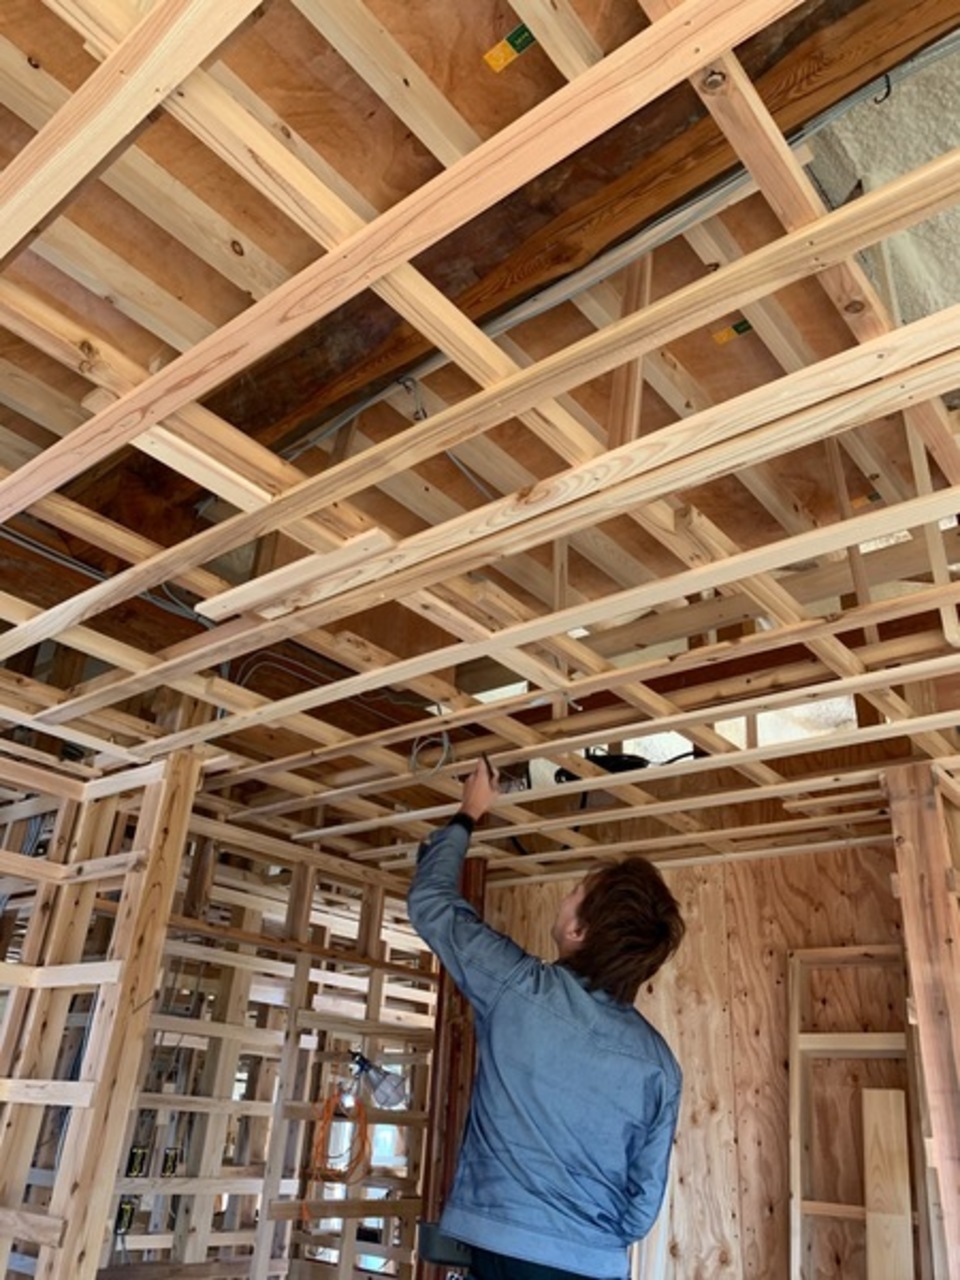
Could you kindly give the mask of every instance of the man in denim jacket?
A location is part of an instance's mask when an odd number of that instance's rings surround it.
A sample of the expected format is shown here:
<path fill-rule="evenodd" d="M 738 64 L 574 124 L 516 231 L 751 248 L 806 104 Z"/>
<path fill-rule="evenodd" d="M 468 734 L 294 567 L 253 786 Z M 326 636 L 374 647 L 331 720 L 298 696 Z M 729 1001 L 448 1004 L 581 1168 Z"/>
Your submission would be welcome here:
<path fill-rule="evenodd" d="M 656 869 L 642 858 L 607 864 L 591 874 L 562 903 L 552 933 L 560 955 L 556 964 L 545 964 L 484 923 L 459 892 L 460 874 L 475 823 L 487 812 L 497 793 L 497 772 L 482 762 L 465 781 L 461 808 L 447 826 L 435 832 L 422 844 L 408 902 L 411 921 L 474 1007 L 478 1058 L 471 1105 L 455 1179 L 440 1222 L 444 1233 L 471 1246 L 474 1280 L 560 1280 L 586 1276 L 601 1280 L 623 1280 L 627 1273 L 626 1247 L 650 1230 L 663 1199 L 680 1097 L 681 1073 L 664 1039 L 632 1005 L 638 991 L 678 946 L 685 928 L 676 902 Z"/>

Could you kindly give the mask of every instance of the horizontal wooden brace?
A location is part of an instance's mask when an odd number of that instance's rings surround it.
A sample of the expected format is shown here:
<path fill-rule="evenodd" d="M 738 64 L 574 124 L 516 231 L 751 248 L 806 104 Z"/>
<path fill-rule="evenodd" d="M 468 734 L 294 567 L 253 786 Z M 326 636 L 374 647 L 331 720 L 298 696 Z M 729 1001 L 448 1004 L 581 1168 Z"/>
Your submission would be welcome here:
<path fill-rule="evenodd" d="M 271 1220 L 283 1221 L 300 1220 L 304 1217 L 313 1218 L 377 1218 L 386 1219 L 408 1217 L 415 1214 L 420 1210 L 423 1201 L 418 1197 L 407 1197 L 375 1200 L 367 1199 L 323 1200 L 310 1201 L 296 1200 L 273 1200 L 268 1207 L 268 1215 Z"/>
<path fill-rule="evenodd" d="M 139 1096 L 136 1105 L 139 1110 L 148 1110 L 210 1114 L 225 1114 L 233 1116 L 252 1116 L 264 1118 L 272 1116 L 274 1108 L 273 1102 L 244 1099 L 218 1098 L 180 1094 L 143 1092 Z"/>
<path fill-rule="evenodd" d="M 0 988 L 58 989 L 63 988 L 85 989 L 119 981 L 122 962 L 117 960 L 107 961 L 91 961 L 72 964 L 50 965 L 32 965 L 0 961 Z"/>
<path fill-rule="evenodd" d="M 906 1056 L 906 1038 L 904 1032 L 803 1032 L 798 1035 L 798 1048 L 800 1053 L 819 1058 L 900 1058 Z"/>
<path fill-rule="evenodd" d="M 886 963 L 902 965 L 904 957 L 903 948 L 898 943 L 870 945 L 851 945 L 832 947 L 806 948 L 789 952 L 789 958 L 796 960 L 800 966 L 823 967 Z"/>
<path fill-rule="evenodd" d="M 62 1240 L 65 1223 L 63 1219 L 28 1209 L 19 1209 L 0 1207 L 0 1236 L 6 1236 L 21 1242 L 58 1248 Z"/>
<path fill-rule="evenodd" d="M 801 1208 L 804 1216 L 829 1218 L 849 1221 L 866 1222 L 866 1206 L 809 1200 L 803 1200 Z"/>
<path fill-rule="evenodd" d="M 263 1176 L 236 1176 L 174 1177 L 132 1177 L 117 1179 L 116 1190 L 119 1195 L 162 1195 L 166 1196 L 183 1195 L 259 1195 L 263 1188 Z M 298 1179 L 287 1179 L 281 1188 L 293 1193 L 298 1187 Z"/>
<path fill-rule="evenodd" d="M 84 1108 L 91 1106 L 96 1082 L 8 1078 L 0 1078 L 0 1103 L 43 1106 L 60 1106 Z"/>
<path fill-rule="evenodd" d="M 151 1030 L 214 1040 L 238 1040 L 251 1049 L 278 1049 L 282 1047 L 284 1036 L 282 1031 L 220 1022 L 199 1018 L 189 1018 L 163 1014 L 154 1014 L 150 1021 Z"/>
<path fill-rule="evenodd" d="M 342 1036 L 371 1037 L 378 1039 L 406 1042 L 433 1043 L 434 1032 L 432 1027 L 412 1027 L 404 1023 L 362 1018 L 353 1018 L 304 1010 L 297 1015 L 297 1027 L 332 1032 Z"/>
<path fill-rule="evenodd" d="M 12 850 L 0 849 L 0 873 L 37 883 L 60 884 L 82 881 L 86 882 L 113 879 L 137 868 L 142 857 L 139 852 L 133 851 L 75 863 L 55 863 L 41 857 L 34 857 Z"/>

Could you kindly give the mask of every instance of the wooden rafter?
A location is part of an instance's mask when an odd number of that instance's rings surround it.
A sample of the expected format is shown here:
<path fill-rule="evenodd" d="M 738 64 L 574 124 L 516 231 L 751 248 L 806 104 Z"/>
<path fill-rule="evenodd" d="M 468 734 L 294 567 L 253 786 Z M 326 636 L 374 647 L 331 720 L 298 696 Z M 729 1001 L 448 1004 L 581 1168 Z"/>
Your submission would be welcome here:
<path fill-rule="evenodd" d="M 657 728 L 679 732 L 760 790 L 786 782 L 775 753 L 736 748 L 715 728 L 720 702 L 751 720 L 830 688 L 867 701 L 922 754 L 940 756 L 953 749 L 949 721 L 912 689 L 951 677 L 955 608 L 945 521 L 954 509 L 959 454 L 940 397 L 960 380 L 953 311 L 898 327 L 853 258 L 863 248 L 957 203 L 960 163 L 952 153 L 828 212 L 785 142 L 778 105 L 765 105 L 734 47 L 799 7 L 788 2 L 647 4 L 644 22 L 592 25 L 570 7 L 518 10 L 540 45 L 540 75 L 571 81 L 493 129 L 420 63 L 408 28 L 335 0 L 297 0 L 296 31 L 342 61 L 356 91 L 385 103 L 433 160 L 433 175 L 378 213 L 351 168 L 284 120 L 239 57 L 247 32 L 283 30 L 252 10 L 203 18 L 205 44 L 185 37 L 176 4 L 154 9 L 146 29 L 133 3 L 50 0 L 49 8 L 101 62 L 74 94 L 53 64 L 25 82 L 15 26 L 0 44 L 0 95 L 38 134 L 18 162 L 39 174 L 56 137 L 85 158 L 45 211 L 65 207 L 20 259 L 30 269 L 0 275 L 0 315 L 14 343 L 0 355 L 0 402 L 48 434 L 17 445 L 19 465 L 0 477 L 0 510 L 13 531 L 43 525 L 52 541 L 114 557 L 105 580 L 38 608 L 25 584 L 3 596 L 0 657 L 14 664 L 51 641 L 100 666 L 71 687 L 5 686 L 6 725 L 84 751 L 102 773 L 188 745 L 202 752 L 211 797 L 236 784 L 254 790 L 250 803 L 222 802 L 238 824 L 282 820 L 289 835 L 311 830 L 310 802 L 332 805 L 328 840 L 339 856 L 378 860 L 361 838 L 396 824 L 420 835 L 457 794 L 457 774 L 477 741 L 518 763 L 543 758 L 579 774 L 584 794 L 610 787 L 622 812 L 639 811 L 721 855 L 732 846 L 709 823 L 666 810 L 638 777 L 612 783 L 582 750 Z M 713 271 L 698 270 L 680 238 L 657 240 L 656 265 L 557 294 L 494 339 L 418 267 L 423 250 L 560 164 L 687 78 L 754 181 L 739 193 L 778 216 L 784 231 L 746 254 L 719 208 L 680 229 Z M 288 462 L 200 403 L 204 395 L 368 290 L 377 294 L 440 354 L 411 381 L 381 396 L 336 439 Z M 139 121 L 134 101 L 116 111 L 123 59 L 150 85 L 148 49 L 179 48 L 162 101 L 166 121 L 313 245 L 313 261 L 291 272 L 282 243 L 258 242 L 241 216 L 204 200 L 147 132 L 125 147 Z M 219 321 L 91 231 L 73 189 L 115 151 L 100 181 L 246 298 Z M 119 474 L 129 443 L 163 475 L 216 496 L 217 521 L 169 544 L 86 506 L 100 475 Z M 785 371 L 733 396 L 702 367 L 691 343 L 739 310 Z M 160 358 L 53 302 L 34 283 L 42 262 L 93 294 L 98 274 L 117 280 L 117 310 L 163 345 Z M 192 610 L 192 629 L 147 653 L 102 630 L 111 613 L 171 587 Z M 305 692 L 259 693 L 235 677 L 280 643 L 337 663 L 334 678 Z M 342 722 L 351 699 L 400 696 L 418 704 L 378 734 L 352 735 Z M 164 688 L 216 710 L 216 719 L 162 730 L 137 713 Z M 801 325 L 792 291 L 804 288 L 807 311 L 837 306 L 851 346 L 828 356 Z M 805 502 L 783 459 L 827 448 L 835 488 Z M 405 750 L 439 721 L 452 740 L 442 768 L 411 770 Z M 486 668 L 529 689 L 488 703 L 464 691 L 458 674 Z M 406 629 L 433 628 L 423 652 L 365 629 L 388 606 Z M 498 815 L 503 827 L 530 836 L 540 816 L 537 792 Z M 551 839 L 582 855 L 605 846 L 593 828 L 560 823 Z M 798 677 L 775 697 L 762 666 L 793 645 Z M 281 554 L 237 575 L 225 559 L 266 537 Z M 38 180 L 8 164 L 4 179 L 42 220 Z M 714 493 L 743 493 L 761 528 L 719 512 Z M 412 794 L 409 822 L 392 823 L 376 791 Z M 890 423 L 910 413 L 912 449 L 889 456 Z M 697 673 L 697 652 L 732 664 L 724 680 Z M 917 679 L 901 689 L 884 664 L 895 651 Z M 289 741 L 274 764 L 256 744 L 272 731 Z M 861 548 L 921 528 L 898 552 Z M 576 699 L 590 699 L 590 728 L 576 729 Z M 756 698 L 735 666 L 758 663 Z M 724 645 L 718 636 L 731 618 L 746 631 Z M 642 657 L 655 635 L 668 647 L 662 659 Z M 224 61 L 206 56 L 235 31 Z M 871 485 L 881 500 L 875 510 L 862 506 Z M 897 644 L 893 628 L 922 628 Z"/>

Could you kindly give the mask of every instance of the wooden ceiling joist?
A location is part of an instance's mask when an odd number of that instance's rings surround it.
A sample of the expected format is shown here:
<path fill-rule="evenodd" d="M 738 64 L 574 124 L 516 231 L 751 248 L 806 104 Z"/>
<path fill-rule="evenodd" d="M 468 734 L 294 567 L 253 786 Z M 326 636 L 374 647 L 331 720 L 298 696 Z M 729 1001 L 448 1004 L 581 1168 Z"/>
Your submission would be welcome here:
<path fill-rule="evenodd" d="M 79 456 L 87 467 L 191 399 L 198 398 L 334 308 L 344 298 L 372 284 L 519 185 L 577 149 L 683 77 L 695 57 L 703 61 L 752 34 L 757 27 L 796 6 L 799 0 L 751 0 L 738 7 L 735 23 L 719 0 L 691 0 L 689 11 L 660 21 L 510 128 L 505 129 L 376 221 L 355 231 L 334 250 L 137 389 L 94 418 L 82 431 L 93 446 Z M 19 470 L 16 496 L 12 479 L 0 488 L 0 517 L 6 518 L 75 475 L 78 458 L 61 459 L 50 450 L 33 465 Z M 692 30 L 697 38 L 693 51 L 686 47 Z"/>
<path fill-rule="evenodd" d="M 160 566 L 141 565 L 132 575 L 138 585 L 132 592 L 124 574 L 86 593 L 85 607 L 101 609 L 165 579 L 174 563 L 203 562 L 315 508 L 318 502 L 338 503 L 396 468 L 399 461 L 395 441 L 340 463 L 331 473 L 302 483 L 254 513 L 237 517 L 193 539 L 198 546 L 176 548 L 159 558 Z M 856 204 L 826 216 L 821 222 L 822 238 L 810 230 L 797 233 L 726 269 L 732 276 L 747 277 L 746 291 L 752 292 L 771 257 L 778 259 L 777 283 L 786 283 L 793 273 L 780 265 L 793 248 L 805 261 L 822 265 L 829 256 L 845 257 L 860 240 L 864 223 L 871 229 L 864 239 L 877 235 L 877 223 L 887 210 L 887 231 L 905 225 L 908 219 L 899 197 L 924 194 L 916 216 L 934 210 L 954 195 L 960 172 L 960 157 L 952 156 L 924 168 Z M 547 382 L 556 391 L 616 365 L 626 339 L 622 337 L 611 360 L 612 337 L 607 331 L 581 343 L 579 349 L 541 362 L 486 393 L 482 392 L 429 422 L 410 429 L 419 445 L 407 448 L 402 460 L 410 465 L 463 437 L 464 431 L 485 429 L 522 405 L 532 404 Z M 691 302 L 702 322 L 710 312 L 689 295 L 708 292 L 717 308 L 730 301 L 732 281 L 722 272 L 715 272 L 701 289 L 694 286 L 661 310 L 681 314 L 677 327 L 690 324 Z M 888 345 L 893 355 L 886 367 L 896 368 L 898 349 L 909 350 L 907 337 L 922 338 L 934 330 L 932 351 L 947 344 L 951 331 L 948 316 L 891 334 Z M 666 320 L 657 328 L 650 308 L 640 317 L 629 317 L 610 328 L 636 342 L 635 331 L 642 327 L 665 338 L 673 328 Z M 870 346 L 837 359 L 865 378 L 876 371 L 878 357 Z M 78 597 L 66 608 L 55 612 L 44 624 L 54 630 L 89 617 Z M 0 654 L 5 656 L 44 637 L 39 623 L 0 643 Z M 681 439 L 704 440 L 697 421 L 689 420 L 672 434 Z M 935 455 L 951 470 L 956 447 L 951 437 Z M 0 483 L 0 501 L 6 487 L 22 484 L 29 464 Z M 934 392 L 946 391 L 956 379 L 956 370 L 948 367 Z M 784 403 L 784 394 L 778 385 L 776 392 L 760 392 L 754 399 Z M 619 450 L 617 457 L 628 458 L 631 450 L 642 456 L 650 451 L 644 442 Z M 97 416 L 61 443 L 79 442 L 101 415 Z M 900 406 L 892 394 L 889 405 L 879 402 L 872 407 L 875 415 Z M 838 245 L 846 225 L 853 221 L 857 229 Z M 867 417 L 866 400 L 859 394 L 860 412 Z M 36 461 L 41 462 L 61 446 L 56 444 Z M 821 375 L 816 372 L 808 381 L 819 387 Z M 728 419 L 725 409 L 714 416 Z M 878 358 L 887 360 L 886 346 Z"/>
<path fill-rule="evenodd" d="M 957 676 L 956 512 L 960 462 L 948 397 L 960 383 L 957 307 L 902 323 L 883 300 L 858 255 L 960 204 L 960 153 L 953 150 L 829 210 L 804 169 L 818 157 L 815 134 L 798 157 L 786 132 L 952 26 L 941 2 L 893 21 L 873 0 L 819 7 L 800 0 L 650 0 L 626 13 L 515 4 L 540 49 L 514 71 L 477 65 L 452 88 L 414 11 L 325 0 L 221 5 L 47 0 L 44 19 L 61 44 L 34 66 L 25 7 L 16 0 L 0 37 L 0 134 L 10 158 L 0 177 L 4 233 L 0 247 L 0 516 L 18 547 L 0 598 L 0 660 L 29 674 L 0 686 L 3 741 L 25 769 L 68 750 L 107 788 L 131 765 L 193 747 L 205 766 L 201 800 L 233 830 L 268 830 L 359 865 L 402 866 L 410 847 L 456 801 L 459 774 L 480 748 L 517 767 L 543 759 L 577 780 L 508 797 L 489 845 L 498 875 L 544 876 L 613 848 L 635 814 L 650 820 L 636 847 L 720 857 L 856 834 L 871 825 L 871 806 L 791 815 L 772 798 L 815 795 L 826 778 L 809 743 L 734 745 L 721 722 L 794 713 L 832 695 L 856 701 L 871 724 L 825 733 L 818 752 L 887 751 L 946 758 L 955 746 L 951 712 Z M 686 813 L 661 793 L 676 769 L 608 776 L 585 751 L 660 732 L 680 735 L 700 756 L 684 775 L 707 799 Z M 493 311 L 543 286 L 542 237 L 574 224 L 589 207 L 623 245 L 602 262 L 481 326 L 485 289 Z M 254 405 L 283 369 L 321 370 L 342 325 L 345 344 L 366 326 L 359 364 L 303 400 L 299 422 L 283 398 L 274 424 L 223 415 L 247 384 Z M 333 123 L 348 92 L 393 146 L 394 182 L 367 183 Z M 122 640 L 122 617 L 168 589 L 177 593 L 177 628 L 155 609 L 156 645 Z M 646 128 L 644 160 L 661 206 L 635 204 L 636 170 L 603 171 Z M 103 580 L 35 591 L 26 568 L 50 554 Z M 723 831 L 721 774 L 772 807 Z M 525 228 L 524 285 L 499 278 L 522 261 L 515 241 L 481 243 L 512 214 Z M 580 824 L 550 806 L 598 789 L 615 801 Z M 825 82 L 790 97 L 783 85 L 821 46 Z M 419 741 L 441 745 L 440 764 L 413 767 Z M 544 855 L 530 859 L 496 846 L 520 835 Z M 193 700 L 193 715 L 178 722 L 165 708 L 175 696 Z M 446 250 L 462 272 L 458 286 L 437 265 Z M 146 243 L 138 252 L 120 225 L 129 215 Z M 670 207 L 700 190 L 698 210 Z M 311 59 L 336 75 L 310 80 Z M 715 186 L 737 164 L 746 178 Z"/>

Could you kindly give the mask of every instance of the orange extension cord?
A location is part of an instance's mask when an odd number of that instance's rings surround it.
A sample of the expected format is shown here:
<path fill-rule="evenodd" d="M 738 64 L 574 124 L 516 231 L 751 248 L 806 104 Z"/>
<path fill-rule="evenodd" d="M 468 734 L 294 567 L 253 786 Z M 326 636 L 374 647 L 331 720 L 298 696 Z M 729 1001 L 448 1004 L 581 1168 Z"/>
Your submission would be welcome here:
<path fill-rule="evenodd" d="M 341 1102 L 342 1091 L 338 1089 L 325 1099 L 317 1110 L 305 1198 L 301 1203 L 301 1218 L 304 1223 L 311 1221 L 307 1206 L 310 1196 L 310 1192 L 315 1183 L 331 1181 L 349 1183 L 369 1167 L 371 1147 L 368 1119 L 365 1107 L 357 1096 L 353 1094 L 353 1105 L 347 1118 L 342 1112 L 337 1115 Z M 334 1123 L 345 1118 L 353 1125 L 353 1135 L 348 1149 L 336 1157 L 329 1154 L 329 1143 Z M 331 1216 L 335 1216 L 336 1200 L 330 1200 Z M 330 1163 L 346 1159 L 346 1165 Z"/>

